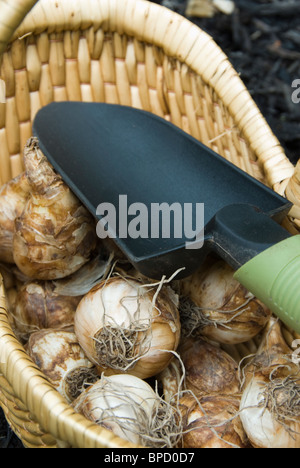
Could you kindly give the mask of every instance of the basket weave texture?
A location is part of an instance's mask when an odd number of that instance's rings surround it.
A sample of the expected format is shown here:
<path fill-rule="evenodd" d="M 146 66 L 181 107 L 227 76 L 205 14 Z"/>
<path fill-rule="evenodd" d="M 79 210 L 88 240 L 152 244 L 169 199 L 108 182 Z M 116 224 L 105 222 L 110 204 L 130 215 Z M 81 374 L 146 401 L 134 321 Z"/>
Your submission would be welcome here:
<path fill-rule="evenodd" d="M 292 201 L 294 205 L 284 224 L 294 235 L 300 232 L 300 163 L 295 168 L 288 160 L 279 142 L 271 131 L 238 75 L 223 52 L 207 34 L 186 19 L 162 6 L 142 0 L 59 0 L 0 0 L 0 78 L 5 82 L 6 96 L 0 100 L 0 186 L 23 171 L 22 151 L 27 140 L 31 135 L 32 122 L 37 111 L 52 101 L 70 100 L 115 103 L 139 108 L 155 113 L 172 122 L 247 172 Z M 10 424 L 26 447 L 101 447 L 116 448 L 133 446 L 76 414 L 50 384 L 29 357 L 13 333 L 8 317 L 4 287 L 0 288 L 0 403 Z"/>

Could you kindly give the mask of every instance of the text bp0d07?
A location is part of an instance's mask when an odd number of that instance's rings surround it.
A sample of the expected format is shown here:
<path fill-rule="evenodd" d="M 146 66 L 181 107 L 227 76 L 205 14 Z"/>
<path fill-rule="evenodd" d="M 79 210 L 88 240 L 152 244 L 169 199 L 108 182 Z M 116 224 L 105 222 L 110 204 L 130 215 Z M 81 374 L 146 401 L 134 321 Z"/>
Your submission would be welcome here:
<path fill-rule="evenodd" d="M 175 463 L 191 463 L 193 459 L 194 455 L 194 453 L 190 452 L 178 452 L 176 451 L 171 453 L 169 452 L 149 452 L 148 457 L 148 461 L 149 463 L 154 462 L 162 462 L 166 463 L 170 462 Z"/>

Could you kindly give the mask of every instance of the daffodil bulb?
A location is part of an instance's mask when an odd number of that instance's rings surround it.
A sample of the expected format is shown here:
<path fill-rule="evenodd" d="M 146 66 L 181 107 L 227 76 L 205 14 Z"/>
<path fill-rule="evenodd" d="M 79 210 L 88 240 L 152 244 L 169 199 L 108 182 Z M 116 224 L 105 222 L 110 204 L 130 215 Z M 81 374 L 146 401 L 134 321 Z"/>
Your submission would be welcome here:
<path fill-rule="evenodd" d="M 300 448 L 300 372 L 298 364 L 294 363 L 292 357 L 292 351 L 286 343 L 282 334 L 279 320 L 272 318 L 265 331 L 260 348 L 250 363 L 244 369 L 245 374 L 240 407 L 240 417 L 246 433 L 253 447 L 258 448 Z"/>
<path fill-rule="evenodd" d="M 76 335 L 72 332 L 68 331 L 47 329 L 35 332 L 30 335 L 28 342 L 26 346 L 26 350 L 31 358 L 57 390 L 69 403 L 76 399 L 85 389 L 87 385 L 91 384 L 100 378 L 96 371 L 95 367 L 85 355 L 77 340 Z"/>
<path fill-rule="evenodd" d="M 136 445 L 147 447 L 173 447 L 176 443 L 181 434 L 181 428 L 179 414 L 173 408 L 166 405 L 156 391 L 144 380 L 130 374 L 116 374 L 109 376 L 102 374 L 101 379 L 88 388 L 74 401 L 73 406 L 76 411 L 82 414 L 88 419 L 112 432 L 119 437 Z"/>
<path fill-rule="evenodd" d="M 218 345 L 211 343 L 206 339 L 200 337 L 183 339 L 178 349 L 179 354 L 185 369 L 185 388 L 192 391 L 195 395 L 211 394 L 227 394 L 231 395 L 238 394 L 240 389 L 239 375 L 238 370 L 238 365 L 232 357 Z"/>
<path fill-rule="evenodd" d="M 234 279 L 234 270 L 222 259 L 208 257 L 200 269 L 182 282 L 182 288 L 180 300 L 180 313 L 182 325 L 182 334 L 187 336 L 199 334 L 219 343 L 230 344 L 235 344 L 248 341 L 257 335 L 265 326 L 271 315 L 270 310 Z"/>
<path fill-rule="evenodd" d="M 74 319 L 76 308 L 82 296 L 66 296 L 55 293 L 55 287 L 52 281 L 31 281 L 19 287 L 15 300 L 13 314 L 15 326 L 18 330 L 20 335 L 25 339 L 32 333 L 41 329 L 58 329 L 73 328 L 74 324 Z"/>
<path fill-rule="evenodd" d="M 123 372 L 127 372 L 142 378 L 148 378 L 154 376 L 169 364 L 178 345 L 180 337 L 180 321 L 177 306 L 177 296 L 167 285 L 160 288 L 154 284 L 147 285 L 128 277 L 114 276 L 103 281 L 86 294 L 80 302 L 75 313 L 74 328 L 79 342 L 90 360 L 96 364 L 100 372 L 105 372 L 106 375 Z"/>
<path fill-rule="evenodd" d="M 89 261 L 97 244 L 96 223 L 92 216 L 53 169 L 40 149 L 37 138 L 31 138 L 26 145 L 24 152 L 24 160 L 26 175 L 30 185 L 30 196 L 21 215 L 15 220 L 15 232 L 13 240 L 13 253 L 14 261 L 20 270 L 31 279 L 50 280 L 66 277 L 78 270 Z"/>
<path fill-rule="evenodd" d="M 300 411 L 299 407 L 300 393 L 300 377 L 296 378 L 292 377 L 280 378 L 269 378 L 258 375 L 249 382 L 242 395 L 240 410 L 240 415 L 243 426 L 254 448 L 300 448 Z"/>
<path fill-rule="evenodd" d="M 249 442 L 239 417 L 239 404 L 240 400 L 237 396 L 223 395 L 203 395 L 200 399 L 189 393 L 186 393 L 180 400 L 180 407 L 183 419 L 183 448 L 249 448 Z"/>

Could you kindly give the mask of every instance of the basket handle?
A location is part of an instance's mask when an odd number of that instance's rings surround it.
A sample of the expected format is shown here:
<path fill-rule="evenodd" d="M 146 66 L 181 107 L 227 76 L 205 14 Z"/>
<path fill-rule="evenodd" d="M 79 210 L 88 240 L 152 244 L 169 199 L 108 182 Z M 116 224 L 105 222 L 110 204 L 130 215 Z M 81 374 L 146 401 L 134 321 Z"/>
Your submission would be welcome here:
<path fill-rule="evenodd" d="M 37 0 L 0 0 L 0 55 L 1 55 L 10 39 L 15 31 L 27 14 L 37 2 Z"/>

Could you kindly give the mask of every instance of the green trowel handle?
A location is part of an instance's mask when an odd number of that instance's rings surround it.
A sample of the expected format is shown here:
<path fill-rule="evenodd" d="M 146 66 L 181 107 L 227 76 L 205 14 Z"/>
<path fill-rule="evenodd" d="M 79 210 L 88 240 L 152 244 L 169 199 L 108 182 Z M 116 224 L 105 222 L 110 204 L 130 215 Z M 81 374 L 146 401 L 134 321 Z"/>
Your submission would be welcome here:
<path fill-rule="evenodd" d="M 236 271 L 234 277 L 267 306 L 276 315 L 287 325 L 300 334 L 300 235 L 296 235 L 282 241 L 259 254 L 246 263 Z"/>

